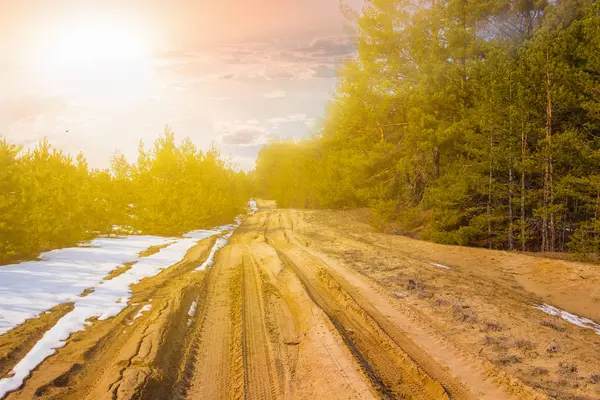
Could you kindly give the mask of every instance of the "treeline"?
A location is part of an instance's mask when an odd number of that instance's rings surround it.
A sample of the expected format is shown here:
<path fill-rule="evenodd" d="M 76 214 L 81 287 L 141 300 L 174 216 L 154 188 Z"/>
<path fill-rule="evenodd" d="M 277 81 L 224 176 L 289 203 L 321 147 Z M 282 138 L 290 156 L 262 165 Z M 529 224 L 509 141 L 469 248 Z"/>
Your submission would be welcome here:
<path fill-rule="evenodd" d="M 596 254 L 600 245 L 600 3 L 592 0 L 543 1 L 517 0 L 437 0 L 416 2 L 409 0 L 372 0 L 359 16 L 345 10 L 356 25 L 358 56 L 343 68 L 336 93 L 317 136 L 301 142 L 273 142 L 260 152 L 255 177 L 265 196 L 276 199 L 282 206 L 328 208 L 371 206 L 379 226 L 445 243 L 531 251 L 571 251 Z"/>
<path fill-rule="evenodd" d="M 51 147 L 46 138 L 31 150 L 25 151 L 4 139 L 0 139 L 0 264 L 34 256 L 43 251 L 73 245 L 101 234 L 118 233 L 138 233 L 164 235 L 176 235 L 192 230 L 230 222 L 243 210 L 250 194 L 250 189 L 245 173 L 235 171 L 230 162 L 223 159 L 215 147 L 206 152 L 199 151 L 189 139 L 177 144 L 173 133 L 168 128 L 149 150 L 140 145 L 137 163 L 130 163 L 121 155 L 113 157 L 111 169 L 90 169 L 84 156 L 80 154 L 75 158 Z"/>

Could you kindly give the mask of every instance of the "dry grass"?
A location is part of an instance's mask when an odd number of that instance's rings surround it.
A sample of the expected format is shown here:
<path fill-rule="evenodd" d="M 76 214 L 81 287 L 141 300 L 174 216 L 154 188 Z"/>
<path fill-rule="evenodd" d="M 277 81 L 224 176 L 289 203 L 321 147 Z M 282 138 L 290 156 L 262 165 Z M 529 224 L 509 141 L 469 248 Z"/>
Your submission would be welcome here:
<path fill-rule="evenodd" d="M 563 362 L 559 363 L 558 371 L 557 372 L 562 375 L 567 375 L 577 373 L 578 369 L 577 365 L 569 363 L 568 363 Z"/>
<path fill-rule="evenodd" d="M 553 329 L 560 332 L 564 332 L 566 329 L 565 327 L 561 325 L 559 321 L 551 320 L 544 320 L 540 322 L 540 325 Z"/>
<path fill-rule="evenodd" d="M 485 327 L 485 331 L 488 332 L 499 332 L 503 330 L 504 329 L 502 325 L 497 321 L 488 321 L 484 323 Z"/>
<path fill-rule="evenodd" d="M 484 345 L 493 347 L 495 351 L 500 352 L 506 352 L 509 350 L 509 346 L 507 343 L 507 338 L 503 337 L 485 336 L 483 343 Z"/>
<path fill-rule="evenodd" d="M 539 367 L 535 367 L 532 371 L 531 374 L 534 376 L 548 375 L 549 374 L 549 370 L 547 368 L 541 367 L 537 366 Z"/>
<path fill-rule="evenodd" d="M 454 305 L 452 309 L 454 318 L 459 321 L 465 323 L 477 323 L 478 319 L 476 313 L 470 309 L 470 306 L 460 305 Z"/>
<path fill-rule="evenodd" d="M 515 340 L 514 345 L 517 349 L 524 351 L 529 351 L 533 350 L 538 346 L 533 342 L 528 340 L 522 339 L 519 339 Z"/>
<path fill-rule="evenodd" d="M 438 298 L 433 303 L 434 306 L 439 307 L 447 307 L 451 305 L 451 303 L 449 300 Z"/>
<path fill-rule="evenodd" d="M 509 355 L 496 360 L 496 363 L 505 366 L 521 363 L 521 358 L 515 355 Z"/>

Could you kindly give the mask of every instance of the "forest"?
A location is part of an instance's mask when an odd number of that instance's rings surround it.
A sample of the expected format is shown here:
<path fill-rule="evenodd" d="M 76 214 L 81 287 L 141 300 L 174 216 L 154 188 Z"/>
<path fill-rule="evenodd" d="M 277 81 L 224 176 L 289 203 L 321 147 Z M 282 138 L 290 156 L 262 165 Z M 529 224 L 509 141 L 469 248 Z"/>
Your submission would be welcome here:
<path fill-rule="evenodd" d="M 222 158 L 215 147 L 203 153 L 188 138 L 177 144 L 174 133 L 168 129 L 148 150 L 140 142 L 137 163 L 128 163 L 123 155 L 117 154 L 111 159 L 111 168 L 106 170 L 90 169 L 83 153 L 73 157 L 54 148 L 45 139 L 34 148 L 26 151 L 4 139 L 0 139 L 0 264 L 35 257 L 42 251 L 71 246 L 104 234 L 132 234 L 177 235 L 193 230 L 231 222 L 236 215 L 243 211 L 250 195 L 250 189 L 245 173 L 234 170 L 230 162 Z"/>
<path fill-rule="evenodd" d="M 443 243 L 525 251 L 568 252 L 591 255 L 600 249 L 600 3 L 592 0 L 445 0 L 415 1 L 405 0 L 371 0 L 360 14 L 344 8 L 346 16 L 357 37 L 358 55 L 341 69 L 337 89 L 317 132 L 310 139 L 295 141 L 274 141 L 260 151 L 254 178 L 262 196 L 277 200 L 281 206 L 307 208 L 371 207 L 377 228 Z"/>
<path fill-rule="evenodd" d="M 592 0 L 449 0 L 370 0 L 361 12 L 341 7 L 356 37 L 357 55 L 340 69 L 336 92 L 317 131 L 309 139 L 272 141 L 260 151 L 255 170 L 250 175 L 236 170 L 214 147 L 203 153 L 188 138 L 178 144 L 169 128 L 149 149 L 140 144 L 137 161 L 131 164 L 120 154 L 113 156 L 109 170 L 90 169 L 82 153 L 74 157 L 53 148 L 46 139 L 29 151 L 0 139 L 0 264 L 34 256 L 45 250 L 73 245 L 104 233 L 131 233 L 177 235 L 196 228 L 231 221 L 252 194 L 276 200 L 281 207 L 314 208 L 370 207 L 377 229 L 443 243 L 525 251 L 566 252 L 589 255 L 600 252 L 600 4 Z"/>

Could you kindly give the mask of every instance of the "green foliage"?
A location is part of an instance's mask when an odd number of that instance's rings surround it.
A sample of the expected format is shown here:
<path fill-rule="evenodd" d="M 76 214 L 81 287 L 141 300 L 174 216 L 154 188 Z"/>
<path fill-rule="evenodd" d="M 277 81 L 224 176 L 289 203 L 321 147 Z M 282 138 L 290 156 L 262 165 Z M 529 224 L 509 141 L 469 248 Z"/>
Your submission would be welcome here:
<path fill-rule="evenodd" d="M 161 235 L 176 235 L 195 229 L 229 222 L 242 211 L 250 194 L 250 187 L 245 173 L 235 171 L 230 164 L 222 159 L 215 147 L 205 153 L 198 151 L 188 138 L 178 145 L 172 132 L 168 128 L 148 152 L 140 145 L 138 162 L 130 165 L 122 155 L 113 156 L 111 170 L 90 170 L 84 156 L 80 153 L 75 159 L 53 148 L 45 139 L 34 148 L 26 152 L 2 139 L 0 143 L 0 264 L 37 255 L 40 251 L 69 246 L 102 234 L 112 233 L 114 225 L 122 226 L 127 233 L 133 231 Z"/>
<path fill-rule="evenodd" d="M 369 205 L 374 212 L 376 227 L 405 233 L 418 232 L 421 237 L 445 243 L 515 249 L 592 251 L 597 244 L 586 236 L 600 208 L 597 172 L 600 166 L 600 5 L 592 0 L 571 0 L 564 2 L 495 0 L 487 2 L 456 0 L 417 3 L 404 0 L 372 0 L 356 20 L 358 57 L 342 68 L 338 88 L 318 135 L 306 141 L 269 144 L 260 154 L 255 177 L 265 197 L 274 198 L 281 206 L 331 208 Z M 585 249 L 572 243 L 577 240 L 587 243 Z"/>

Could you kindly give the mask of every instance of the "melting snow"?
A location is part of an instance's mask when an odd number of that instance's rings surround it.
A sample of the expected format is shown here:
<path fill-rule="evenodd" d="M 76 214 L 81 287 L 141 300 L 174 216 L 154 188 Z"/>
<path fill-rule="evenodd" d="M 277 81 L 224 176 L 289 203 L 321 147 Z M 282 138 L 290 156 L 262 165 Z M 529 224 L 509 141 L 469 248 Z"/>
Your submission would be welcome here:
<path fill-rule="evenodd" d="M 254 200 L 250 200 L 249 203 L 249 207 L 252 213 L 253 213 L 259 210 L 257 206 L 257 202 Z"/>
<path fill-rule="evenodd" d="M 188 314 L 190 317 L 194 317 L 196 313 L 197 307 L 197 302 L 195 301 L 194 300 L 189 310 Z"/>
<path fill-rule="evenodd" d="M 28 319 L 37 317 L 43 312 L 63 303 L 84 301 L 79 296 L 84 290 L 89 288 L 95 291 L 101 286 L 109 285 L 111 281 L 102 281 L 110 272 L 123 264 L 136 261 L 140 252 L 152 246 L 169 244 L 174 239 L 146 236 L 130 236 L 119 238 L 99 238 L 82 247 L 55 250 L 41 255 L 41 261 L 26 262 L 0 267 L 0 336 Z"/>
<path fill-rule="evenodd" d="M 148 305 L 143 306 L 140 310 L 136 315 L 134 318 L 134 320 L 138 320 L 137 319 L 142 317 L 144 312 L 150 311 L 152 309 L 152 305 L 150 304 L 146 304 Z"/>
<path fill-rule="evenodd" d="M 547 304 L 535 306 L 533 307 L 545 313 L 550 315 L 559 317 L 566 321 L 570 323 L 578 326 L 584 328 L 593 330 L 596 334 L 600 335 L 600 324 L 597 323 L 587 318 L 578 316 L 552 306 Z"/>
<path fill-rule="evenodd" d="M 436 267 L 448 270 L 451 270 L 451 267 L 436 263 L 428 261 L 425 261 L 426 263 Z"/>
<path fill-rule="evenodd" d="M 213 266 L 215 257 L 217 252 L 227 245 L 232 234 L 230 233 L 225 235 L 218 238 L 212 248 L 210 253 L 208 257 L 203 264 L 196 268 L 196 271 L 202 271 Z"/>
<path fill-rule="evenodd" d="M 42 254 L 42 261 L 21 263 L 0 268 L 0 335 L 29 319 L 61 303 L 74 302 L 74 309 L 59 320 L 34 346 L 30 351 L 14 368 L 11 377 L 0 380 L 0 399 L 9 392 L 18 389 L 33 369 L 48 357 L 56 353 L 56 349 L 63 347 L 71 334 L 82 330 L 90 324 L 89 319 L 95 317 L 102 321 L 115 316 L 126 307 L 131 297 L 130 285 L 157 274 L 162 270 L 179 262 L 198 241 L 225 232 L 229 232 L 217 240 L 204 267 L 212 265 L 215 253 L 226 244 L 241 220 L 236 217 L 236 223 L 207 230 L 194 231 L 178 239 L 147 236 L 132 236 L 120 238 L 102 238 L 92 241 L 89 246 L 58 250 Z M 129 270 L 111 280 L 102 280 L 108 273 L 122 264 L 137 261 Z M 151 246 L 168 245 L 155 254 L 144 258 L 138 258 L 139 253 Z M 88 287 L 95 290 L 85 297 L 78 296 Z"/>

